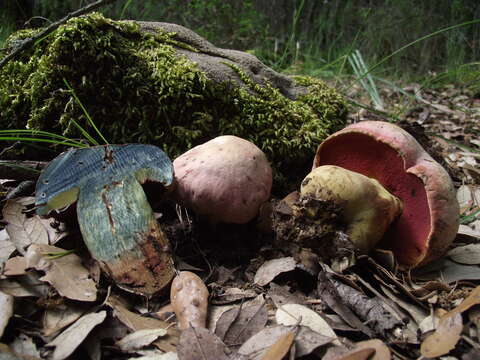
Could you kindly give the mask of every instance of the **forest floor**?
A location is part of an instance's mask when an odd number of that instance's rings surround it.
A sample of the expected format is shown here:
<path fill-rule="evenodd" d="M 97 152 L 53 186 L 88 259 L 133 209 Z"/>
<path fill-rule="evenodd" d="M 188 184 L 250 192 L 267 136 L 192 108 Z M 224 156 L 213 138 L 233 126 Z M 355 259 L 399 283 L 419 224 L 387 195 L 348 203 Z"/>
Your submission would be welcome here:
<path fill-rule="evenodd" d="M 166 294 L 150 299 L 121 290 L 104 277 L 81 243 L 81 236 L 72 214 L 65 223 L 41 218 L 33 214 L 32 188 L 24 185 L 27 178 L 5 178 L 0 180 L 3 229 L 0 233 L 0 355 L 8 353 L 12 359 L 177 359 L 201 359 L 272 359 L 293 358 L 335 360 L 434 358 L 472 360 L 480 357 L 480 95 L 460 87 L 450 86 L 433 90 L 410 84 L 396 90 L 380 89 L 385 113 L 398 114 L 398 123 L 408 128 L 448 171 L 454 183 L 460 207 L 461 223 L 457 237 L 444 257 L 422 268 L 407 272 L 400 270 L 389 252 L 377 252 L 356 258 L 356 264 L 340 273 L 323 264 L 308 264 L 308 260 L 295 258 L 275 248 L 272 234 L 260 232 L 255 224 L 240 226 L 221 225 L 213 228 L 196 220 L 192 214 L 181 208 L 154 209 L 172 244 L 177 269 L 196 272 L 206 283 L 210 292 L 207 330 L 191 328 L 180 332 L 176 327 L 175 317 Z M 382 113 L 352 107 L 348 121 L 384 120 Z M 356 102 L 368 104 L 369 100 L 360 87 L 351 86 L 347 95 Z"/>

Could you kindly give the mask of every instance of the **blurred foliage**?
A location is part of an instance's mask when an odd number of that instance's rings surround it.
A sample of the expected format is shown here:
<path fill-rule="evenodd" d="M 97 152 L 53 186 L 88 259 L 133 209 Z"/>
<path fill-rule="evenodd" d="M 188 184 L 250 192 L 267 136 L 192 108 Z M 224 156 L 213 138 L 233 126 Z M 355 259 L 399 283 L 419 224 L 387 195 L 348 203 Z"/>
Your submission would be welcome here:
<path fill-rule="evenodd" d="M 441 28 L 480 18 L 480 2 L 476 0 L 446 0 L 428 1 L 400 0 L 381 0 L 374 2 L 370 0 L 234 0 L 230 1 L 214 0 L 145 0 L 141 1 L 120 0 L 101 10 L 103 14 L 114 19 L 129 19 L 174 22 L 192 29 L 218 46 L 250 51 L 275 69 L 299 68 L 310 70 L 331 64 L 358 48 L 369 63 L 374 63 L 406 44 Z M 382 70 L 390 75 L 425 75 L 429 71 L 443 71 L 467 63 L 477 61 L 480 57 L 480 47 L 476 45 L 480 36 L 480 24 L 455 29 L 422 42 L 404 51 L 390 60 Z M 30 24 L 43 25 L 48 21 L 53 21 L 94 0 L 4 0 L 19 7 L 17 13 L 10 11 L 10 22 L 2 18 L 2 23 L 19 26 L 30 16 L 34 17 Z M 340 61 L 329 67 L 334 72 L 345 64 Z"/>

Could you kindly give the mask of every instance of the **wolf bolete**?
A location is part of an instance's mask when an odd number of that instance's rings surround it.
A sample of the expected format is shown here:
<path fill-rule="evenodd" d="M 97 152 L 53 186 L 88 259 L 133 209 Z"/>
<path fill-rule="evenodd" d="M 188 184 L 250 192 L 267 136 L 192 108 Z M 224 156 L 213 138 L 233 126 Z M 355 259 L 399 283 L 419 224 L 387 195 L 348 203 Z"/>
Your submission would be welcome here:
<path fill-rule="evenodd" d="M 169 250 L 169 243 L 154 217 L 153 212 L 141 185 L 147 182 L 158 183 L 163 188 L 169 186 L 173 180 L 173 166 L 166 154 L 154 145 L 130 144 L 126 145 L 108 145 L 71 150 L 63 153 L 54 159 L 44 170 L 38 180 L 36 188 L 36 198 L 37 214 L 46 215 L 52 210 L 63 208 L 77 201 L 77 216 L 83 238 L 93 258 L 97 260 L 105 272 L 112 277 L 118 286 L 130 291 L 150 296 L 158 292 L 168 285 L 174 276 L 174 269 Z"/>
<path fill-rule="evenodd" d="M 269 199 L 272 183 L 272 171 L 269 163 L 264 153 L 253 143 L 235 136 L 225 134 L 193 148 L 175 159 L 173 163 L 176 182 L 175 195 L 180 203 L 206 218 L 212 223 L 220 222 L 241 224 L 249 222 L 258 214 L 261 205 Z"/>
<path fill-rule="evenodd" d="M 384 188 L 401 200 L 403 207 L 401 215 L 392 223 L 383 237 L 381 245 L 392 249 L 398 262 L 405 268 L 411 268 L 431 261 L 441 256 L 455 237 L 459 224 L 459 208 L 451 179 L 445 169 L 431 157 L 411 135 L 401 128 L 393 124 L 379 121 L 364 121 L 349 126 L 330 136 L 319 146 L 313 164 L 313 168 L 325 165 L 335 165 L 377 180 Z"/>

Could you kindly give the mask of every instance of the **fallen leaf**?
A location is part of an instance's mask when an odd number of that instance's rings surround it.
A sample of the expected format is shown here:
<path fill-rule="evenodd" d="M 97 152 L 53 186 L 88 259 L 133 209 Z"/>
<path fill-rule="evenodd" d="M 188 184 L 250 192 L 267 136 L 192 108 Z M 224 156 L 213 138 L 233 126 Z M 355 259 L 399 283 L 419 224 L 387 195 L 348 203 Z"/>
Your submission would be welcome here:
<path fill-rule="evenodd" d="M 472 244 L 457 247 L 451 250 L 447 254 L 447 256 L 454 261 L 458 263 L 472 265 L 476 265 L 480 264 L 480 243 Z"/>
<path fill-rule="evenodd" d="M 480 267 L 475 265 L 467 265 L 459 264 L 446 258 L 441 258 L 413 271 L 412 272 L 412 276 L 417 279 L 424 280 L 434 280 L 443 282 L 448 284 L 454 282 L 464 280 L 480 280 Z"/>
<path fill-rule="evenodd" d="M 26 273 L 27 266 L 26 262 L 25 257 L 21 256 L 17 256 L 7 260 L 4 267 L 3 275 L 8 276 L 14 276 L 25 275 Z"/>
<path fill-rule="evenodd" d="M 139 349 L 151 344 L 153 342 L 159 337 L 165 336 L 167 333 L 166 329 L 161 328 L 157 329 L 145 329 L 136 331 L 124 337 L 120 340 L 115 343 L 121 350 L 125 351 L 129 351 Z"/>
<path fill-rule="evenodd" d="M 282 360 L 284 357 L 290 350 L 294 342 L 295 336 L 295 332 L 291 331 L 284 335 L 283 335 L 267 350 L 261 360 Z"/>
<path fill-rule="evenodd" d="M 3 336 L 4 331 L 10 319 L 13 314 L 13 310 L 14 300 L 13 296 L 0 292 L 0 337 Z"/>
<path fill-rule="evenodd" d="M 255 334 L 242 345 L 238 351 L 238 355 L 247 356 L 249 360 L 260 360 L 272 345 L 283 336 L 298 329 L 295 339 L 295 344 L 296 356 L 299 357 L 305 356 L 312 353 L 316 349 L 330 343 L 332 339 L 324 336 L 304 326 L 289 326 L 277 325 L 279 326 L 268 327 Z"/>
<path fill-rule="evenodd" d="M 355 349 L 337 358 L 336 360 L 370 360 L 372 355 L 376 352 L 374 348 L 365 348 L 363 349 Z"/>
<path fill-rule="evenodd" d="M 34 343 L 32 338 L 22 333 L 20 333 L 14 340 L 13 342 L 9 344 L 10 348 L 15 354 L 19 354 L 27 359 L 36 358 L 40 359 L 41 357 L 40 353 L 37 348 L 37 345 Z"/>
<path fill-rule="evenodd" d="M 34 198 L 29 197 L 27 198 L 8 199 L 2 211 L 4 219 L 7 223 L 6 229 L 12 242 L 20 253 L 24 255 L 28 246 L 32 244 L 49 244 L 49 236 L 44 224 L 38 215 L 28 218 L 24 212 L 26 210 L 26 206 L 34 203 Z"/>
<path fill-rule="evenodd" d="M 276 310 L 275 317 L 277 323 L 286 326 L 299 324 L 308 327 L 312 330 L 324 336 L 331 338 L 334 343 L 338 345 L 340 344 L 335 333 L 328 323 L 317 313 L 305 306 L 297 304 L 285 304 Z"/>
<path fill-rule="evenodd" d="M 150 329 L 167 328 L 167 336 L 162 337 L 154 342 L 153 344 L 159 349 L 166 352 L 172 351 L 176 351 L 179 334 L 178 330 L 173 327 L 168 327 L 168 323 L 164 321 L 139 315 L 127 309 L 121 299 L 117 296 L 112 295 L 107 299 L 107 303 L 113 310 L 113 315 L 123 324 L 132 331 L 136 331 L 144 329 Z"/>
<path fill-rule="evenodd" d="M 271 282 L 277 276 L 282 273 L 289 272 L 295 270 L 296 266 L 296 262 L 293 257 L 285 257 L 267 261 L 258 269 L 255 275 L 254 279 L 254 283 L 260 286 L 264 286 Z"/>
<path fill-rule="evenodd" d="M 384 342 L 378 339 L 372 339 L 370 340 L 363 341 L 355 344 L 355 349 L 371 349 L 371 348 L 375 349 L 375 354 L 368 360 L 390 360 L 391 358 L 391 354 L 390 350 Z"/>
<path fill-rule="evenodd" d="M 0 231 L 0 272 L 2 269 L 4 264 L 15 250 L 15 246 L 10 239 L 7 233 L 6 229 L 4 229 Z"/>
<path fill-rule="evenodd" d="M 475 305 L 480 304 L 480 286 L 477 286 L 457 307 L 445 314 L 442 318 L 454 315 L 458 313 L 462 313 L 470 308 Z"/>
<path fill-rule="evenodd" d="M 61 360 L 65 359 L 72 354 L 77 347 L 81 344 L 94 327 L 103 322 L 106 316 L 106 311 L 103 310 L 97 313 L 92 313 L 85 315 L 78 320 L 55 338 L 54 340 L 46 344 L 47 347 L 55 347 L 52 355 L 51 360 Z"/>
<path fill-rule="evenodd" d="M 458 189 L 456 195 L 460 208 L 460 214 L 464 214 L 463 213 L 471 208 L 474 202 L 474 200 L 472 192 L 469 186 L 467 185 L 461 185 Z"/>
<path fill-rule="evenodd" d="M 43 327 L 42 331 L 44 336 L 50 336 L 54 334 L 63 329 L 77 320 L 85 313 L 85 309 L 81 307 L 74 304 L 65 303 L 46 310 L 43 317 Z"/>
<path fill-rule="evenodd" d="M 33 244 L 28 249 L 26 255 L 27 267 L 32 267 L 40 271 L 44 271 L 45 275 L 40 280 L 50 283 L 58 292 L 61 295 L 70 299 L 82 301 L 95 301 L 97 294 L 96 284 L 89 276 L 89 272 L 82 264 L 82 259 L 75 254 L 71 253 L 66 255 L 55 257 L 48 256 L 54 254 L 64 253 L 65 250 L 57 247 L 41 244 Z"/>
<path fill-rule="evenodd" d="M 10 279 L 11 278 L 4 279 L 0 279 L 0 290 L 15 297 L 35 297 L 46 298 L 50 290 L 49 286 L 41 281 L 38 274 L 29 272 L 27 274 Z"/>
<path fill-rule="evenodd" d="M 217 305 L 221 305 L 228 304 L 242 300 L 249 299 L 253 298 L 257 296 L 256 292 L 250 289 L 242 289 L 233 287 L 235 288 L 228 288 L 220 294 L 216 294 L 211 300 L 211 304 Z"/>
<path fill-rule="evenodd" d="M 255 305 L 236 307 L 224 312 L 220 317 L 216 325 L 215 334 L 228 345 L 240 345 L 253 335 L 265 327 L 268 319 L 268 315 L 266 307 L 264 303 Z"/>
<path fill-rule="evenodd" d="M 426 337 L 422 343 L 420 349 L 422 356 L 429 358 L 435 358 L 446 354 L 453 350 L 460 339 L 463 328 L 462 316 L 458 313 L 451 316 L 445 316 L 441 318 L 438 326 L 433 333 Z"/>
<path fill-rule="evenodd" d="M 227 349 L 224 343 L 215 335 L 205 328 L 194 328 L 190 327 L 182 332 L 179 341 L 177 352 L 179 360 L 208 360 L 212 359 L 219 360 L 228 360 L 229 358 L 226 353 Z"/>

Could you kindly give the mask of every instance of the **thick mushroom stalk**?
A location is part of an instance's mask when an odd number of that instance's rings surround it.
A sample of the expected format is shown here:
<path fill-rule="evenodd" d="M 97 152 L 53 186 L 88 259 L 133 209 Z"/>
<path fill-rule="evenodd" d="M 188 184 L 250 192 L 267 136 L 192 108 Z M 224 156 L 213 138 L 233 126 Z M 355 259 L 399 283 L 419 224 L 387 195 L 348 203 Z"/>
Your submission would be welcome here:
<path fill-rule="evenodd" d="M 156 182 L 165 187 L 171 185 L 173 178 L 173 167 L 169 158 L 158 147 L 147 145 L 131 144 L 129 145 L 109 145 L 68 151 L 60 155 L 51 162 L 41 175 L 37 183 L 36 196 L 37 213 L 44 215 L 51 210 L 66 206 L 77 200 L 77 216 L 83 238 L 93 258 L 97 260 L 105 272 L 112 277 L 117 285 L 127 290 L 149 296 L 161 291 L 169 284 L 174 275 L 173 263 L 169 251 L 169 243 L 156 221 L 141 184 L 147 182 Z"/>
<path fill-rule="evenodd" d="M 313 166 L 314 168 L 323 165 L 335 165 L 376 179 L 391 193 L 401 199 L 403 206 L 402 214 L 387 231 L 380 245 L 392 249 L 398 262 L 405 268 L 411 268 L 431 261 L 441 256 L 446 250 L 455 237 L 459 224 L 459 208 L 451 179 L 445 169 L 433 159 L 409 133 L 394 124 L 377 121 L 364 121 L 349 126 L 327 138 L 318 148 Z"/>
<path fill-rule="evenodd" d="M 303 180 L 300 193 L 303 197 L 307 196 L 321 200 L 330 201 L 342 208 L 342 220 L 346 226 L 346 233 L 356 249 L 363 253 L 368 253 L 378 242 L 383 236 L 390 224 L 402 213 L 402 203 L 398 198 L 391 194 L 377 181 L 360 174 L 335 166 L 322 166 L 315 169 Z"/>
<path fill-rule="evenodd" d="M 264 153 L 253 143 L 235 136 L 226 135 L 215 138 L 186 152 L 174 160 L 175 177 L 177 184 L 175 194 L 178 201 L 185 206 L 193 209 L 197 214 L 202 215 L 212 223 L 222 222 L 242 224 L 248 222 L 258 215 L 260 207 L 269 199 L 272 183 L 272 171 L 269 163 Z"/>

